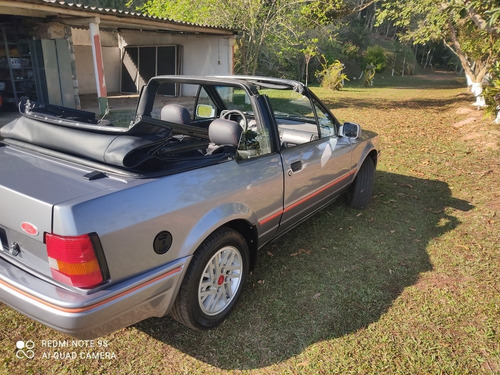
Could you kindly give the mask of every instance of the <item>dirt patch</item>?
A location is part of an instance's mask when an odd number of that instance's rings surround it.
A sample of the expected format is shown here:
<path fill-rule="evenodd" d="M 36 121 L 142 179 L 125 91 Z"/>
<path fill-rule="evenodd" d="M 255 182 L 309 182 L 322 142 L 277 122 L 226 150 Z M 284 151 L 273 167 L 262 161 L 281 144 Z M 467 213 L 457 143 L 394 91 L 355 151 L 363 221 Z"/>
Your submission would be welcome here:
<path fill-rule="evenodd" d="M 452 71 L 428 71 L 428 70 L 424 72 L 426 73 L 412 75 L 414 76 L 412 77 L 423 79 L 430 79 L 436 81 L 443 81 L 456 80 L 457 78 L 457 73 L 456 73 Z"/>
<path fill-rule="evenodd" d="M 465 277 L 451 276 L 443 274 L 432 274 L 427 277 L 423 277 L 419 279 L 415 285 L 415 287 L 421 290 L 426 290 L 438 288 L 440 289 L 453 290 L 460 288 L 466 284 L 474 281 L 474 278 L 470 277 Z"/>
<path fill-rule="evenodd" d="M 458 115 L 465 115 L 466 117 L 459 121 L 455 122 L 452 126 L 460 131 L 464 140 L 474 143 L 475 148 L 488 149 L 495 150 L 499 150 L 500 130 L 500 125 L 493 124 L 491 116 L 486 116 L 485 111 L 472 108 L 460 107 L 454 112 Z"/>

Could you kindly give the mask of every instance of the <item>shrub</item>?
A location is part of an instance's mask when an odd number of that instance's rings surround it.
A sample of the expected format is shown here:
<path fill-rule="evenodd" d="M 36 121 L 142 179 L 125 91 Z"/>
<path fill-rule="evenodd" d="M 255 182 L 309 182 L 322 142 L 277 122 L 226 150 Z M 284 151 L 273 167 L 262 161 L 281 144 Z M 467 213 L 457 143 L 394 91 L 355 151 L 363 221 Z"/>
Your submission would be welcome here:
<path fill-rule="evenodd" d="M 483 91 L 483 95 L 488 106 L 486 111 L 491 114 L 495 115 L 498 110 L 499 103 L 497 101 L 500 95 L 500 61 L 496 61 L 490 69 L 489 74 L 488 84 Z"/>
<path fill-rule="evenodd" d="M 342 90 L 345 80 L 348 80 L 347 75 L 343 73 L 344 65 L 339 60 L 335 60 L 334 62 L 329 65 L 326 61 L 323 65 L 323 70 L 316 72 L 316 76 L 320 78 L 322 87 L 333 90 Z"/>
<path fill-rule="evenodd" d="M 367 65 L 364 72 L 364 85 L 368 87 L 369 86 L 373 86 L 373 83 L 375 75 L 375 67 L 372 65 Z"/>
<path fill-rule="evenodd" d="M 372 46 L 368 47 L 365 53 L 364 61 L 366 66 L 373 65 L 375 68 L 375 72 L 379 72 L 383 71 L 386 67 L 387 62 L 387 58 L 384 50 L 381 46 L 375 45 L 377 46 Z"/>

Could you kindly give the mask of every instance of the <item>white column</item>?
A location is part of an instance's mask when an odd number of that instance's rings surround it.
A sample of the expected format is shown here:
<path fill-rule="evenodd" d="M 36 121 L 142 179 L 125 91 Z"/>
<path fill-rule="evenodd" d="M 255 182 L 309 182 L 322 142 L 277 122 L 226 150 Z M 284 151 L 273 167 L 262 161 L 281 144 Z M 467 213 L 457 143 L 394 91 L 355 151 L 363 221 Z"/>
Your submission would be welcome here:
<path fill-rule="evenodd" d="M 107 92 L 104 73 L 102 53 L 99 28 L 100 19 L 97 16 L 89 25 L 91 39 L 93 58 L 94 68 L 98 99 L 100 114 L 106 113 L 108 106 Z"/>

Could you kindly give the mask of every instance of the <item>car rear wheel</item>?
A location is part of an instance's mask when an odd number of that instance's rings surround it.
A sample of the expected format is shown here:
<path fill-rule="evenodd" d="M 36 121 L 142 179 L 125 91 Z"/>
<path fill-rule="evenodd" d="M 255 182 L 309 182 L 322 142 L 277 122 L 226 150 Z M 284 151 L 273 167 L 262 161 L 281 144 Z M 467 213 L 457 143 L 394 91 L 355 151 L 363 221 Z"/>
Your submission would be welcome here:
<path fill-rule="evenodd" d="M 348 203 L 350 207 L 360 209 L 364 208 L 368 205 L 370 201 L 372 196 L 374 179 L 375 172 L 375 168 L 373 160 L 368 156 L 363 163 L 353 183 L 350 187 L 348 191 L 347 196 Z"/>
<path fill-rule="evenodd" d="M 227 317 L 235 304 L 240 294 L 247 277 L 249 266 L 249 252 L 245 239 L 237 232 L 228 228 L 222 228 L 215 232 L 205 240 L 195 253 L 191 261 L 171 312 L 174 319 L 187 326 L 196 329 L 209 329 L 217 326 Z"/>

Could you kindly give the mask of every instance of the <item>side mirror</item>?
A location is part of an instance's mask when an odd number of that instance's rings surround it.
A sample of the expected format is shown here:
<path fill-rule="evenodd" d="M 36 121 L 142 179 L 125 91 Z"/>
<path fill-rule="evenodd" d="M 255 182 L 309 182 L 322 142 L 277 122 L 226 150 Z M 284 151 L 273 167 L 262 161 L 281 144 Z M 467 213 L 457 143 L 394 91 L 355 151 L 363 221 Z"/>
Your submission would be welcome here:
<path fill-rule="evenodd" d="M 357 124 L 348 122 L 347 122 L 340 126 L 339 135 L 353 139 L 356 139 L 360 137 L 362 133 L 361 126 Z"/>
<path fill-rule="evenodd" d="M 212 106 L 208 105 L 201 104 L 196 106 L 196 117 L 203 118 L 214 118 L 215 116 L 215 110 Z"/>

